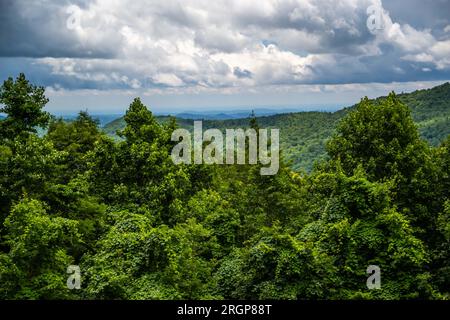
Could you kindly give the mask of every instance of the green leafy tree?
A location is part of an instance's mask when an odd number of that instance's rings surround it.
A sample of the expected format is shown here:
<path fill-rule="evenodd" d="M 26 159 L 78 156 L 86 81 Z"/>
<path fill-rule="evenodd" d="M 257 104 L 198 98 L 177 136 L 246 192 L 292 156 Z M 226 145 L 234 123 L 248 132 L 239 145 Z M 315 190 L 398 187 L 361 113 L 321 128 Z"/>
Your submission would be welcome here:
<path fill-rule="evenodd" d="M 12 203 L 21 199 L 23 195 L 27 195 L 31 197 L 39 199 L 44 196 L 49 189 L 60 180 L 65 159 L 65 153 L 55 150 L 52 144 L 34 135 L 30 135 L 26 138 L 22 139 L 16 139 L 7 146 L 3 146 L 2 159 L 0 162 L 0 191 L 1 189 L 0 198 L 1 208 L 3 215 L 3 219 L 8 214 Z"/>
<path fill-rule="evenodd" d="M 73 178 L 78 174 L 84 173 L 87 169 L 87 156 L 89 152 L 94 150 L 96 143 L 101 139 L 102 135 L 98 127 L 98 122 L 93 119 L 87 112 L 81 111 L 78 116 L 74 121 L 68 123 L 62 119 L 55 120 L 50 123 L 46 139 L 52 142 L 56 150 L 67 152 L 66 167 L 64 175 L 67 179 Z"/>
<path fill-rule="evenodd" d="M 206 179 L 208 175 L 205 170 L 185 165 L 175 165 L 170 156 L 172 148 L 174 144 L 170 139 L 172 133 L 170 127 L 160 125 L 154 118 L 150 111 L 141 103 L 139 99 L 135 99 L 127 112 L 126 119 L 127 125 L 122 134 L 125 140 L 117 143 L 107 138 L 101 139 L 91 155 L 89 172 L 93 187 L 93 191 L 111 203 L 119 207 L 151 213 L 158 222 L 173 225 L 177 222 L 177 218 L 187 200 L 209 182 L 208 181 L 194 180 L 202 177 Z"/>
<path fill-rule="evenodd" d="M 10 140 L 27 133 L 36 133 L 36 127 L 45 127 L 48 123 L 50 119 L 50 115 L 46 112 L 42 110 L 48 101 L 44 94 L 46 90 L 42 87 L 38 87 L 30 84 L 22 72 L 15 81 L 11 78 L 7 79 L 0 88 L 0 104 L 4 105 L 0 109 L 0 113 L 4 113 L 7 115 L 6 119 L 0 121 L 0 138 Z"/>
<path fill-rule="evenodd" d="M 105 299 L 117 298 L 126 299 L 206 299 L 215 297 L 213 292 L 214 286 L 211 275 L 214 262 L 210 260 L 215 245 L 215 241 L 210 232 L 191 219 L 172 228 L 164 225 L 152 228 L 152 221 L 143 215 L 124 212 L 114 213 L 116 221 L 110 230 L 98 243 L 98 249 L 94 255 L 87 256 L 82 266 L 86 270 L 87 284 L 85 294 L 89 297 Z"/>
<path fill-rule="evenodd" d="M 347 176 L 343 172 L 329 173 L 320 172 L 312 176 L 313 199 L 318 218 L 304 227 L 298 234 L 298 238 L 308 243 L 312 243 L 316 250 L 328 255 L 337 271 L 335 275 L 336 283 L 334 292 L 329 292 L 326 297 L 346 298 L 385 299 L 418 298 L 429 298 L 435 295 L 433 287 L 427 284 L 429 277 L 426 266 L 430 258 L 425 245 L 415 234 L 406 215 L 397 211 L 392 199 L 391 183 L 370 182 L 361 168 L 352 176 Z M 378 265 L 382 271 L 382 286 L 380 290 L 368 291 L 366 287 L 366 270 L 369 265 Z"/>
<path fill-rule="evenodd" d="M 337 132 L 327 145 L 328 152 L 331 159 L 331 166 L 340 166 L 347 175 L 351 175 L 361 166 L 370 181 L 384 181 L 391 180 L 395 182 L 393 199 L 401 210 L 406 210 L 416 230 L 423 233 L 423 239 L 430 237 L 435 227 L 437 214 L 442 204 L 436 201 L 436 184 L 439 178 L 436 166 L 433 162 L 431 150 L 420 137 L 407 106 L 400 101 L 395 94 L 391 93 L 386 99 L 381 100 L 377 105 L 366 98 L 338 124 Z"/>
<path fill-rule="evenodd" d="M 52 216 L 48 214 L 43 203 L 36 200 L 24 199 L 13 207 L 10 214 L 4 223 L 7 233 L 5 241 L 9 249 L 6 253 L 0 253 L 0 274 L 1 278 L 0 295 L 3 299 L 64 299 L 74 297 L 67 288 L 66 281 L 68 276 L 66 272 L 68 266 L 73 264 L 74 260 L 70 253 L 71 249 L 79 240 L 78 225 L 76 221 Z"/>

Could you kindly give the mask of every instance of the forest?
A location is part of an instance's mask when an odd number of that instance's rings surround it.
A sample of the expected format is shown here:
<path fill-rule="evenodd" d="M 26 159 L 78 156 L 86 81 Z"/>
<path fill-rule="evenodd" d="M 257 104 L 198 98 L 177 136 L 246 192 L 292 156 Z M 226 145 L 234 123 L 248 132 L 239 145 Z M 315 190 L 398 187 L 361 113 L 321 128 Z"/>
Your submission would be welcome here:
<path fill-rule="evenodd" d="M 339 122 L 348 112 L 356 108 L 356 106 L 351 106 L 335 112 L 303 112 L 289 113 L 258 117 L 258 123 L 265 128 L 278 128 L 281 132 L 281 143 L 285 157 L 285 161 L 296 171 L 302 170 L 307 172 L 311 171 L 316 161 L 326 158 L 326 143 L 336 129 Z M 417 125 L 421 137 L 434 146 L 440 145 L 450 134 L 450 83 L 446 83 L 429 89 L 418 90 L 410 93 L 397 94 L 398 99 L 409 107 L 414 121 Z M 219 120 L 202 119 L 206 128 L 240 128 L 249 126 L 250 118 Z M 120 140 L 116 132 L 123 129 L 126 124 L 123 117 L 106 124 L 102 129 L 110 136 Z M 193 124 L 192 120 L 177 117 L 177 122 L 180 127 L 192 130 Z M 158 121 L 164 123 L 170 119 L 166 116 L 157 116 Z M 387 97 L 381 97 L 371 101 L 378 104 Z"/>
<path fill-rule="evenodd" d="M 292 169 L 292 156 L 282 148 L 280 170 L 274 176 L 260 176 L 260 165 L 175 165 L 170 158 L 172 148 L 171 133 L 180 125 L 173 117 L 160 122 L 138 97 L 129 106 L 117 139 L 107 134 L 87 112 L 80 112 L 76 120 L 68 122 L 51 115 L 43 109 L 49 101 L 43 88 L 32 84 L 22 75 L 7 79 L 0 88 L 0 110 L 5 116 L 0 122 L 0 299 L 109 299 L 138 300 L 195 299 L 385 299 L 450 299 L 450 139 L 448 131 L 449 84 L 410 96 L 392 94 L 374 101 L 364 98 L 355 106 L 329 116 L 311 114 L 323 122 L 330 134 L 318 137 L 326 150 L 307 171 Z M 381 287 L 371 290 L 366 286 L 367 268 L 371 265 L 380 266 Z M 79 266 L 81 278 L 80 290 L 67 287 L 68 266 Z M 253 127 L 274 127 L 264 118 L 250 118 L 247 125 Z M 294 126 L 296 115 L 277 116 L 287 125 Z M 289 138 L 300 146 L 304 137 L 289 130 Z M 426 103 L 425 98 L 430 92 L 440 97 Z M 38 134 L 38 128 L 45 128 L 45 134 Z"/>

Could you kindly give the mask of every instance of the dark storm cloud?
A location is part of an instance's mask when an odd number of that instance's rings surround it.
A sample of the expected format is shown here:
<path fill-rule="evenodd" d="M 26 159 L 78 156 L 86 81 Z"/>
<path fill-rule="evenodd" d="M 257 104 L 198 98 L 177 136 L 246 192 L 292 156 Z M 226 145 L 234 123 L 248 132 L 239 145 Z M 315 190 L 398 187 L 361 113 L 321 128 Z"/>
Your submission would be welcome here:
<path fill-rule="evenodd" d="M 310 1 L 298 2 L 292 1 L 278 2 L 276 5 L 276 12 L 270 16 L 261 15 L 256 12 L 241 12 L 232 18 L 235 24 L 245 29 L 255 27 L 259 29 L 268 31 L 276 29 L 287 30 L 297 30 L 311 34 L 317 34 L 320 38 L 319 45 L 312 50 L 315 52 L 350 52 L 355 50 L 355 46 L 363 44 L 367 42 L 374 37 L 366 27 L 367 16 L 366 10 L 370 3 L 369 1 L 361 1 L 367 3 L 350 9 L 347 5 L 340 5 L 338 1 L 322 1 Z"/>
<path fill-rule="evenodd" d="M 0 7 L 0 56 L 5 57 L 30 57 L 34 58 L 45 57 L 108 58 L 114 55 L 113 46 L 99 47 L 81 43 L 74 32 L 67 28 L 67 21 L 69 14 L 65 12 L 66 7 L 71 3 L 75 4 L 81 7 L 85 7 L 87 1 L 49 1 L 43 0 L 39 1 L 23 0 L 1 0 Z"/>
<path fill-rule="evenodd" d="M 428 28 L 438 32 L 450 24 L 450 0 L 410 0 L 406 1 L 402 0 L 390 0 L 383 3 L 384 8 L 389 11 L 394 19 L 400 23 L 404 24 L 408 23 L 414 27 L 422 29 Z"/>

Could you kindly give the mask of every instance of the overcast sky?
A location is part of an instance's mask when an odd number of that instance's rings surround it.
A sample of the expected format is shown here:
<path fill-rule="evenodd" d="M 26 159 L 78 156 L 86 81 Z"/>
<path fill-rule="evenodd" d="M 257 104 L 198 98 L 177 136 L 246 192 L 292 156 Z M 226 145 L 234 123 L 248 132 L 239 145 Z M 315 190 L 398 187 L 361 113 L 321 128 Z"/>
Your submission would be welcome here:
<path fill-rule="evenodd" d="M 24 72 L 32 82 L 46 87 L 50 100 L 48 110 L 57 113 L 68 113 L 87 108 L 93 113 L 119 113 L 125 110 L 133 97 L 140 96 L 153 111 L 168 111 L 215 109 L 238 109 L 267 106 L 274 107 L 290 106 L 321 109 L 352 104 L 365 95 L 373 97 L 395 90 L 399 92 L 434 86 L 450 79 L 450 0 L 335 0 L 192 0 L 136 1 L 114 0 L 73 1 L 49 0 L 0 0 L 0 80 Z"/>

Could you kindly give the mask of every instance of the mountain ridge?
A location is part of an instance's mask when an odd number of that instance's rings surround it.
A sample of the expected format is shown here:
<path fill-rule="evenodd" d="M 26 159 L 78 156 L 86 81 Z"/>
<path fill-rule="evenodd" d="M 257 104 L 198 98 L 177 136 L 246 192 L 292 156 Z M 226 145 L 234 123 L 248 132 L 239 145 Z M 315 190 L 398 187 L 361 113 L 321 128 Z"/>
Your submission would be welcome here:
<path fill-rule="evenodd" d="M 284 157 L 291 165 L 294 170 L 311 170 L 314 162 L 325 157 L 325 144 L 327 139 L 331 137 L 337 125 L 344 115 L 355 108 L 356 104 L 334 112 L 314 111 L 293 112 L 271 115 L 257 116 L 256 118 L 261 127 L 270 128 L 280 128 L 280 141 L 281 149 Z M 434 146 L 439 145 L 450 133 L 450 83 L 448 82 L 429 89 L 422 89 L 409 93 L 403 93 L 397 94 L 398 98 L 410 108 L 412 116 L 422 137 Z M 211 119 L 202 120 L 204 129 L 213 128 L 223 129 L 228 128 L 247 128 L 250 117 L 245 118 L 221 120 Z M 116 137 L 116 131 L 124 128 L 125 124 L 124 118 L 121 117 L 105 125 L 103 129 L 109 136 Z M 185 119 L 176 117 L 178 125 L 183 128 L 192 129 L 194 119 Z M 156 116 L 160 122 L 166 122 L 169 116 Z M 381 102 L 386 96 L 370 99 L 376 103 Z"/>

